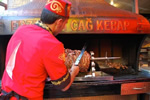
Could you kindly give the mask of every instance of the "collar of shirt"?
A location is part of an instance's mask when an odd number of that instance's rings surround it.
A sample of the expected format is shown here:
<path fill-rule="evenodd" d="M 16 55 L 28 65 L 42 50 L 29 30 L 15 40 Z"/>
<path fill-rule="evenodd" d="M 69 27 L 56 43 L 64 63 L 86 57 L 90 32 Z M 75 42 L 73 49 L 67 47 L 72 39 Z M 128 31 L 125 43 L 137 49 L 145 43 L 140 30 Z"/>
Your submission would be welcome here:
<path fill-rule="evenodd" d="M 34 24 L 46 30 L 50 33 L 52 33 L 52 31 L 50 27 L 49 27 L 45 24 L 40 21 L 38 21 Z"/>

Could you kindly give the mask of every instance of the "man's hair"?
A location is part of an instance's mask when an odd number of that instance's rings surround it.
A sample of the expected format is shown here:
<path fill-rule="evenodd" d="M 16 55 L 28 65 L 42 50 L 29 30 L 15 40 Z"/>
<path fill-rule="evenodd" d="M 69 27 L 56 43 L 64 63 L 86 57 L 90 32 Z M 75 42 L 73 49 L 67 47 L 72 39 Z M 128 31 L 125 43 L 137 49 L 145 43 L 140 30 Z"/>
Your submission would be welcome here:
<path fill-rule="evenodd" d="M 52 24 L 58 19 L 63 18 L 61 19 L 66 19 L 66 17 L 61 16 L 54 13 L 44 8 L 42 12 L 40 20 L 44 23 L 47 24 Z"/>

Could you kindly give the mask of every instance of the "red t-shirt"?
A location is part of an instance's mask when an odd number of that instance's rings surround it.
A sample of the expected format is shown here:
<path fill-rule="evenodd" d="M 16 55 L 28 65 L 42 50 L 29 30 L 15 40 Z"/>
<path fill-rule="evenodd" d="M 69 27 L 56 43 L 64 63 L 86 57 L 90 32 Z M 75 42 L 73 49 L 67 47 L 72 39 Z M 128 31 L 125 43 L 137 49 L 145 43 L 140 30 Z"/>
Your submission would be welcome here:
<path fill-rule="evenodd" d="M 45 81 L 48 76 L 49 76 L 53 84 L 60 89 L 64 88 L 65 86 L 69 84 L 70 80 L 70 75 L 68 72 L 67 68 L 64 63 L 65 61 L 64 47 L 62 43 L 56 39 L 53 35 L 46 30 L 38 26 L 34 25 L 30 25 L 26 26 L 22 26 L 14 33 L 9 42 L 7 47 L 6 62 L 5 64 L 6 66 L 3 76 L 2 81 L 2 89 L 8 92 L 13 90 L 14 91 L 19 94 L 28 98 L 33 98 L 28 100 L 34 100 L 34 99 L 38 100 L 42 100 L 43 96 L 43 90 L 45 85 Z"/>

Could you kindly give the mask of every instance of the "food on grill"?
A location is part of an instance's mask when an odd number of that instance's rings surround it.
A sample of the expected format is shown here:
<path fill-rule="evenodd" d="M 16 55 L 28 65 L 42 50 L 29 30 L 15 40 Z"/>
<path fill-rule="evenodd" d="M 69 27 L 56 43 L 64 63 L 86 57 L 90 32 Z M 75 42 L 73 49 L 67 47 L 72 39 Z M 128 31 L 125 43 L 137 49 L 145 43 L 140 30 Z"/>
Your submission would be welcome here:
<path fill-rule="evenodd" d="M 65 57 L 66 61 L 65 59 L 65 65 L 66 65 L 68 69 L 70 69 L 72 65 L 76 60 L 79 55 L 80 55 L 81 51 L 79 50 L 77 50 L 65 49 L 65 55 L 66 59 Z M 90 57 L 91 57 L 89 53 L 86 51 L 85 51 L 81 59 L 79 64 L 80 72 L 87 72 L 90 65 Z"/>
<path fill-rule="evenodd" d="M 143 46 L 142 47 L 142 48 L 146 48 L 150 47 L 150 43 L 147 44 Z"/>
<path fill-rule="evenodd" d="M 127 66 L 123 63 L 116 62 L 112 62 L 108 61 L 110 62 L 105 62 L 104 67 L 105 65 L 105 68 L 101 68 L 100 70 L 108 74 L 113 75 L 121 75 L 132 74 L 130 73 L 134 74 L 135 72 L 135 70 L 131 67 L 133 66 Z"/>
<path fill-rule="evenodd" d="M 122 69 L 120 68 L 124 69 L 128 69 L 128 67 L 120 63 L 107 63 L 107 67 L 108 66 L 111 68 Z"/>

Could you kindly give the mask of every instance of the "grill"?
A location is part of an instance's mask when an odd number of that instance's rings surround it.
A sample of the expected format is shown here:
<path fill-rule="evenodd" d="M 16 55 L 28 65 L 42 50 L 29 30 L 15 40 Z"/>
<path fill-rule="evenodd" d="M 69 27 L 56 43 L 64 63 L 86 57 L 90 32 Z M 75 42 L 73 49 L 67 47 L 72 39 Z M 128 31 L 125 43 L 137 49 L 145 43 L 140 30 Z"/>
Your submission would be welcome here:
<path fill-rule="evenodd" d="M 86 50 L 89 52 L 94 59 L 91 58 L 91 64 L 89 68 L 87 73 L 80 73 L 76 78 L 69 90 L 65 92 L 61 92 L 55 89 L 50 82 L 46 82 L 44 93 L 44 98 L 60 98 L 79 97 L 88 96 L 111 95 L 125 95 L 146 93 L 150 92 L 150 81 L 149 74 L 145 74 L 144 72 L 139 70 L 139 61 L 140 51 L 143 43 L 145 39 L 150 32 L 150 25 L 147 19 L 140 15 L 135 14 L 130 12 L 115 8 L 107 3 L 103 0 L 68 0 L 73 3 L 71 11 L 71 15 L 67 25 L 57 38 L 64 43 L 65 48 L 74 49 L 80 50 L 85 43 L 89 44 L 88 45 Z M 39 19 L 41 11 L 45 4 L 46 0 L 34 0 L 27 4 L 17 8 L 9 9 L 7 11 L 3 12 L 0 21 L 0 29 L 3 29 L 0 33 L 0 53 L 1 57 L 0 62 L 1 69 L 0 74 L 1 78 L 4 68 L 4 63 L 6 48 L 8 42 L 11 36 L 20 25 L 27 24 L 32 24 Z M 93 77 L 84 77 L 88 75 Z M 32 5 L 36 6 L 28 7 Z M 96 68 L 93 71 L 92 68 Z M 94 77 L 91 75 L 97 75 Z"/>

